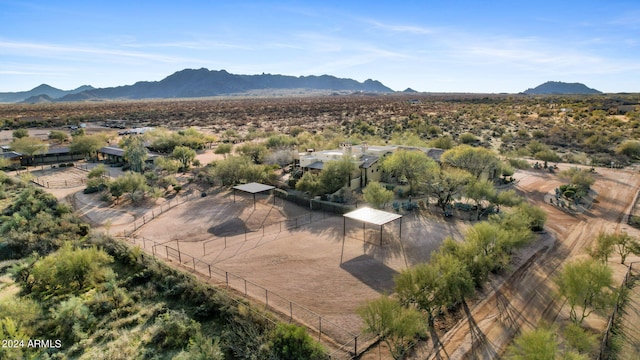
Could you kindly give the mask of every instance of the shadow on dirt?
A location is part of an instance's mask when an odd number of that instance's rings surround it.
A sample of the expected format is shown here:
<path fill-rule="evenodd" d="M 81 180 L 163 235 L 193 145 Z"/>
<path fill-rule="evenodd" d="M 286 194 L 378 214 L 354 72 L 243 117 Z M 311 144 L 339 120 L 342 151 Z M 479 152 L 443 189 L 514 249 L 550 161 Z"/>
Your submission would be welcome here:
<path fill-rule="evenodd" d="M 499 356 L 494 346 L 483 332 L 474 319 L 466 302 L 462 301 L 462 307 L 466 315 L 468 321 L 472 342 L 471 356 L 475 359 L 497 359 Z"/>
<path fill-rule="evenodd" d="M 389 293 L 393 291 L 394 285 L 394 277 L 398 272 L 379 261 L 368 255 L 362 255 L 340 264 L 340 267 L 345 270 L 371 288 L 380 293 Z"/>
<path fill-rule="evenodd" d="M 236 217 L 211 227 L 208 230 L 209 233 L 217 237 L 232 236 L 244 234 L 251 231 L 246 225 L 242 219 Z"/>

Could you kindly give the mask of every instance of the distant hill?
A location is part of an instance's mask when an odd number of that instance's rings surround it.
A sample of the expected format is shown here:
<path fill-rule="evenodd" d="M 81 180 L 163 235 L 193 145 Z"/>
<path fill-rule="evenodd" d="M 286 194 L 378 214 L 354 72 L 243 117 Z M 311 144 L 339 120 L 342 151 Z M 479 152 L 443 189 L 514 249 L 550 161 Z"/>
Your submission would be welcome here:
<path fill-rule="evenodd" d="M 403 91 L 405 93 L 418 93 L 417 91 L 411 88 L 408 88 Z"/>
<path fill-rule="evenodd" d="M 590 88 L 585 85 L 581 83 L 567 83 L 563 82 L 549 81 L 536 87 L 532 89 L 530 88 L 523 92 L 524 94 L 531 95 L 558 94 L 601 94 L 603 93 L 595 89 Z"/>
<path fill-rule="evenodd" d="M 45 94 L 41 95 L 32 96 L 24 100 L 19 102 L 20 103 L 34 104 L 37 103 L 46 103 L 51 102 L 55 99 L 53 99 L 49 96 Z"/>
<path fill-rule="evenodd" d="M 85 85 L 72 90 L 67 91 L 55 88 L 46 84 L 42 84 L 28 91 L 16 92 L 10 92 L 0 93 L 0 102 L 5 103 L 21 102 L 33 97 L 33 100 L 40 96 L 46 96 L 51 99 L 48 101 L 62 97 L 69 94 L 73 94 L 93 89 L 93 86 Z"/>
<path fill-rule="evenodd" d="M 80 91 L 67 92 L 44 85 L 27 92 L 0 94 L 0 102 L 19 102 L 34 96 L 46 95 L 55 101 L 78 101 L 112 99 L 178 98 L 202 97 L 235 94 L 240 94 L 256 91 L 298 89 L 377 93 L 389 93 L 394 91 L 378 81 L 369 79 L 361 83 L 355 80 L 326 75 L 318 76 L 302 76 L 298 77 L 282 75 L 263 74 L 259 75 L 236 75 L 223 70 L 217 70 L 199 69 L 187 69 L 179 71 L 159 81 L 143 81 L 130 85 L 106 88 L 95 88 L 89 87 Z M 35 98 L 30 100 L 43 100 Z"/>

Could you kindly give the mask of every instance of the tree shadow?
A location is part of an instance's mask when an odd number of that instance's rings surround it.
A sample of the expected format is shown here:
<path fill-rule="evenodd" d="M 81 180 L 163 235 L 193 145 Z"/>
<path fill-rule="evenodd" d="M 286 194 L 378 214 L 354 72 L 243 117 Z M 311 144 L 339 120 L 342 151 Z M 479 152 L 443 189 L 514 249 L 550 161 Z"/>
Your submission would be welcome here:
<path fill-rule="evenodd" d="M 428 326 L 433 346 L 433 352 L 435 359 L 440 360 L 445 360 L 451 359 L 445 348 L 444 345 L 440 339 L 438 334 L 433 326 Z"/>
<path fill-rule="evenodd" d="M 475 359 L 499 359 L 500 357 L 494 346 L 482 331 L 474 319 L 465 300 L 462 301 L 462 306 L 467 318 L 469 325 L 469 330 L 471 335 L 472 341 L 471 356 Z"/>
<path fill-rule="evenodd" d="M 496 302 L 496 306 L 498 310 L 498 318 L 501 323 L 507 328 L 508 328 L 512 335 L 516 335 L 520 332 L 520 328 L 519 321 L 523 321 L 528 322 L 526 318 L 511 304 L 511 302 L 504 294 L 501 290 L 492 285 L 495 294 Z"/>

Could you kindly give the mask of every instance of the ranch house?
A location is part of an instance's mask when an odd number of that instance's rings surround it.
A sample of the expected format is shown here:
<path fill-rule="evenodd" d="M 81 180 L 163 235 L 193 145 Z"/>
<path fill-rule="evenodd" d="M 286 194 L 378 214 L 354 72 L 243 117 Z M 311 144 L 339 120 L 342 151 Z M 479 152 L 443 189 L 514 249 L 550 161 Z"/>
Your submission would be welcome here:
<path fill-rule="evenodd" d="M 363 188 L 371 181 L 380 181 L 383 173 L 380 167 L 383 158 L 399 150 L 407 150 L 422 151 L 439 163 L 443 150 L 434 148 L 422 148 L 416 147 L 395 145 L 377 146 L 364 143 L 354 146 L 348 143 L 342 143 L 339 149 L 319 151 L 313 149 L 309 149 L 305 152 L 298 154 L 296 161 L 298 166 L 304 171 L 318 172 L 322 170 L 325 162 L 338 160 L 345 156 L 350 156 L 357 165 L 357 168 L 352 175 L 349 186 L 353 190 Z"/>

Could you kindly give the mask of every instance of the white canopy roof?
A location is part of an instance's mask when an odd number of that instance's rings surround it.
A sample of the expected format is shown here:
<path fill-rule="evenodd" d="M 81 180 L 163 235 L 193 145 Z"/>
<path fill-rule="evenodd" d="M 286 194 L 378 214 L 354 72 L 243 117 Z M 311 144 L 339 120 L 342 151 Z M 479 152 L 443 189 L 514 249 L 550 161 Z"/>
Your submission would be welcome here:
<path fill-rule="evenodd" d="M 372 224 L 379 225 L 383 225 L 398 219 L 402 217 L 402 215 L 375 209 L 367 207 L 363 207 L 345 214 L 344 213 L 344 217 Z"/>
<path fill-rule="evenodd" d="M 254 194 L 270 190 L 276 188 L 273 186 L 267 185 L 259 183 L 253 182 L 251 183 L 234 186 L 233 189 L 234 189 Z"/>

